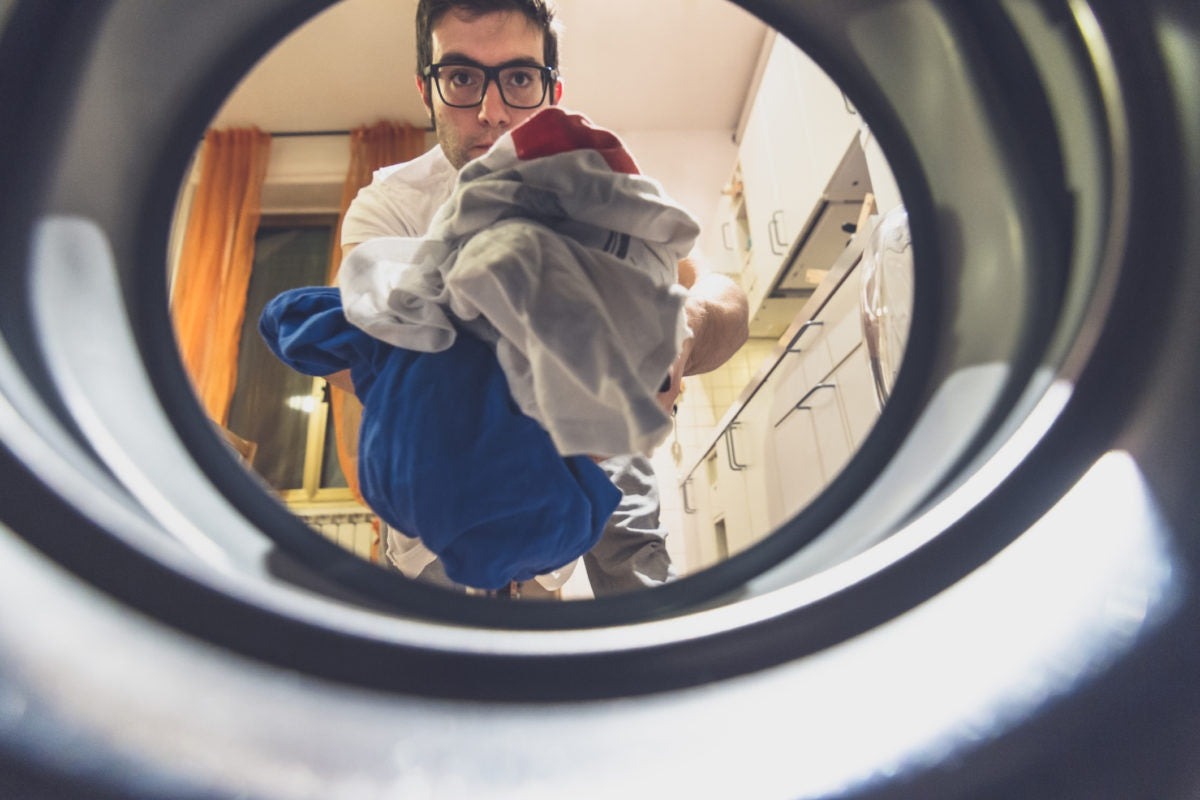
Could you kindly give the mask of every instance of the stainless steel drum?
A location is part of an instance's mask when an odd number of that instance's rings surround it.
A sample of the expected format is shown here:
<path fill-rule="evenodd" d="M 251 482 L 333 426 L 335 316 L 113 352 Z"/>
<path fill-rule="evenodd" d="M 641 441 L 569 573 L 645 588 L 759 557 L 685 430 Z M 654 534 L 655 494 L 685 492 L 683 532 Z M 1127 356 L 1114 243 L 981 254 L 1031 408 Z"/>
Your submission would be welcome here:
<path fill-rule="evenodd" d="M 254 59 L 328 3 L 317 0 L 188 3 L 0 1 L 0 439 L 0 795 L 16 797 L 682 797 L 1159 798 L 1200 796 L 1200 424 L 1200 25 L 1195 0 L 741 2 L 813 55 L 869 120 L 904 193 L 916 266 L 909 347 L 882 417 L 848 467 L 813 504 L 761 543 L 707 572 L 640 594 L 573 604 L 503 603 L 409 584 L 312 536 L 243 471 L 203 417 L 183 374 L 168 322 L 163 257 L 177 186 L 209 118 Z"/>

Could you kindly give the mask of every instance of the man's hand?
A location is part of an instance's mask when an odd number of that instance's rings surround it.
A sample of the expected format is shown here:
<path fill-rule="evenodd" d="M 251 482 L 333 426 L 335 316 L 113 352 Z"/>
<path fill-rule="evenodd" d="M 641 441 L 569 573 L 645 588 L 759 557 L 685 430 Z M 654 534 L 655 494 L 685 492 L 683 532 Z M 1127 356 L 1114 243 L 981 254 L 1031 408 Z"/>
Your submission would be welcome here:
<path fill-rule="evenodd" d="M 693 333 L 682 344 L 680 353 L 669 371 L 670 385 L 667 390 L 658 394 L 657 399 L 664 411 L 671 414 L 682 387 L 683 376 L 711 371 L 727 361 L 745 342 L 748 336 L 748 308 L 745 293 L 727 277 L 702 270 L 694 258 L 688 257 L 679 262 L 677 271 L 679 283 L 690 291 L 684 306 L 688 327 Z"/>
<path fill-rule="evenodd" d="M 355 394 L 354 386 L 351 380 L 349 368 L 326 376 L 325 379 L 330 385 L 342 390 L 352 395 Z"/>
<path fill-rule="evenodd" d="M 680 354 L 671 366 L 668 376 L 670 381 L 669 388 L 657 395 L 657 400 L 661 408 L 669 415 L 673 414 L 675 402 L 682 388 L 682 379 L 695 341 L 693 337 L 689 337 L 682 342 Z"/>

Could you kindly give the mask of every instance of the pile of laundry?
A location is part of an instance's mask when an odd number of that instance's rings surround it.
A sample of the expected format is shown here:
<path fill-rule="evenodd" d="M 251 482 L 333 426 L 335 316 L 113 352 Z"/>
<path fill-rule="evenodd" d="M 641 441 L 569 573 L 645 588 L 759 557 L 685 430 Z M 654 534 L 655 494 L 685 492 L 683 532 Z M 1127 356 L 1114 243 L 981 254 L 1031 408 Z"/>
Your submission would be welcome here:
<path fill-rule="evenodd" d="M 486 155 L 466 165 L 424 238 L 375 238 L 356 247 L 341 265 L 338 288 L 304 288 L 285 292 L 266 305 L 259 330 L 277 357 L 304 374 L 326 375 L 348 369 L 363 410 L 358 465 L 361 494 L 381 520 L 422 542 L 440 557 L 449 577 L 465 585 L 495 588 L 562 567 L 592 548 L 621 495 L 591 457 L 649 452 L 668 434 L 671 422 L 655 399 L 688 331 L 682 307 L 687 292 L 675 283 L 677 262 L 689 252 L 700 229 L 690 215 L 666 197 L 658 182 L 641 175 L 618 138 L 579 115 L 550 107 L 500 139 Z"/>

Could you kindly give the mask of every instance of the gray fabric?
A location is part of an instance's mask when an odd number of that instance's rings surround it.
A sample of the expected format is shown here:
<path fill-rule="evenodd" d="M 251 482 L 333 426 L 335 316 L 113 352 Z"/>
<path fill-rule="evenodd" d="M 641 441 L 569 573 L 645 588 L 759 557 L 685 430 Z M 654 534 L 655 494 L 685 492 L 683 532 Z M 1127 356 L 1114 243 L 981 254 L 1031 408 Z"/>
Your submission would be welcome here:
<path fill-rule="evenodd" d="M 600 465 L 619 489 L 623 496 L 597 544 L 583 558 L 593 593 L 598 597 L 659 585 L 675 578 L 665 541 L 666 531 L 659 520 L 659 493 L 652 466 L 647 458 L 640 456 L 621 456 L 605 460 Z"/>
<path fill-rule="evenodd" d="M 613 170 L 614 153 L 584 147 L 523 158 L 515 143 L 523 136 L 564 145 L 576 131 L 593 130 L 580 116 L 547 108 L 503 138 L 487 154 L 462 168 L 451 194 L 422 237 L 380 236 L 357 245 L 340 264 L 338 279 L 346 321 L 375 338 L 403 349 L 436 352 L 450 348 L 464 323 L 485 317 L 488 330 L 498 334 L 494 350 L 520 412 L 540 423 L 561 455 L 649 453 L 670 433 L 670 419 L 657 402 L 658 386 L 675 360 L 688 331 L 683 308 L 688 292 L 676 282 L 678 261 L 691 251 L 700 227 L 648 177 Z"/>
<path fill-rule="evenodd" d="M 462 593 L 466 592 L 467 588 L 462 585 L 455 582 L 446 575 L 443 564 L 440 559 L 435 559 L 421 571 L 417 579 L 423 582 L 438 586 L 445 589 Z"/>

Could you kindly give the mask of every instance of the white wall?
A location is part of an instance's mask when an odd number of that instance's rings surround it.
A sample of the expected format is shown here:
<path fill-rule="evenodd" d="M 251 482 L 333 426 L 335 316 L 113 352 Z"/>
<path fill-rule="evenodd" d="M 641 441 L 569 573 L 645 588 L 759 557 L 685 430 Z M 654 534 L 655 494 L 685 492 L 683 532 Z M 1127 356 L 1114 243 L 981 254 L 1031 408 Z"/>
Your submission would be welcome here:
<path fill-rule="evenodd" d="M 722 187 L 728 182 L 737 158 L 737 150 L 731 130 L 704 130 L 700 131 L 631 131 L 618 133 L 644 174 L 658 180 L 671 198 L 686 208 L 706 227 L 715 217 Z"/>
<path fill-rule="evenodd" d="M 618 133 L 643 173 L 661 182 L 666 192 L 702 222 L 711 219 L 716 210 L 720 190 L 728 178 L 737 157 L 731 131 L 713 130 L 709 131 L 630 131 Z M 277 137 L 273 139 L 264 192 L 264 213 L 287 211 L 336 211 L 345 174 L 349 164 L 349 136 L 313 136 L 309 137 Z M 322 203 L 316 188 L 324 186 L 330 194 Z M 429 145 L 436 142 L 431 133 Z M 193 172 L 192 181 L 199 175 Z"/>

